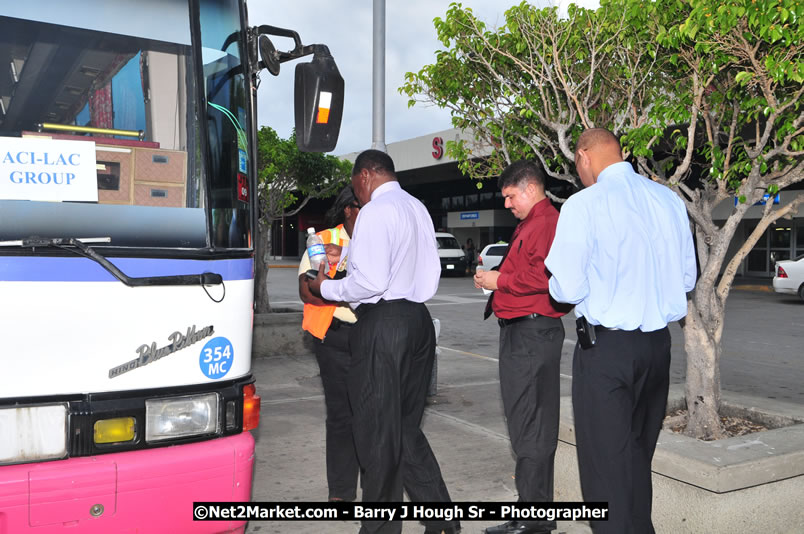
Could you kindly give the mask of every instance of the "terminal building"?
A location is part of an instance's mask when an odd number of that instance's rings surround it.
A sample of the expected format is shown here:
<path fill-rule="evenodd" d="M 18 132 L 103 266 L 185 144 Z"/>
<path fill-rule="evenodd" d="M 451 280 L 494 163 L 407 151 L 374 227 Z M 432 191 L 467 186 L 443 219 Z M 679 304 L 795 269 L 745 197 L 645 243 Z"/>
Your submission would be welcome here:
<path fill-rule="evenodd" d="M 461 244 L 472 238 L 478 252 L 487 244 L 508 240 L 518 222 L 504 206 L 504 202 L 495 180 L 484 180 L 480 189 L 478 183 L 462 174 L 456 160 L 451 159 L 444 150 L 448 140 L 469 139 L 461 130 L 450 129 L 386 145 L 389 155 L 393 158 L 400 183 L 404 189 L 422 201 L 430 213 L 436 230 L 452 233 Z M 804 255 L 804 205 L 792 220 L 780 220 L 770 227 L 741 264 L 738 275 L 757 277 L 773 277 L 775 262 Z M 298 257 L 304 249 L 304 231 L 306 227 L 324 228 L 324 213 L 331 204 L 332 199 L 310 201 L 296 217 L 284 221 L 284 237 L 280 231 L 282 223 L 275 225 L 274 241 L 274 255 Z M 755 228 L 762 213 L 763 206 L 750 207 L 730 246 L 729 257 L 740 247 Z M 782 190 L 774 201 L 782 205 L 804 192 L 804 184 L 799 183 L 792 189 Z M 563 199 L 575 190 L 568 184 L 550 179 L 546 187 Z M 716 222 L 726 221 L 734 202 L 724 202 L 715 209 Z M 342 156 L 353 162 L 357 152 Z M 281 247 L 284 240 L 284 253 Z"/>
<path fill-rule="evenodd" d="M 478 183 L 459 172 L 457 161 L 446 155 L 445 148 L 447 141 L 460 139 L 462 131 L 451 129 L 386 145 L 388 152 L 394 161 L 398 179 L 405 190 L 422 201 L 430 213 L 435 230 L 452 233 L 463 246 L 470 237 L 479 251 L 487 244 L 508 240 L 518 222 L 504 206 L 504 202 L 495 180 L 485 180 L 478 189 Z M 311 200 L 294 220 L 285 220 L 285 248 L 282 254 L 280 233 L 274 232 L 274 254 L 284 256 L 298 256 L 304 249 L 303 233 L 306 227 L 312 226 L 318 228 L 325 224 L 324 213 L 333 200 L 328 199 L 319 201 Z M 352 162 L 358 153 L 352 153 L 342 156 Z"/>
<path fill-rule="evenodd" d="M 462 245 L 471 237 L 479 252 L 486 244 L 508 240 L 519 221 L 504 207 L 504 201 L 495 180 L 474 181 L 462 174 L 458 167 L 458 163 L 447 155 L 445 149 L 447 141 L 458 141 L 463 133 L 455 128 L 387 145 L 388 152 L 394 161 L 399 181 L 404 189 L 422 201 L 430 213 L 436 231 L 451 232 Z M 345 156 L 348 160 L 354 160 L 358 153 Z"/>

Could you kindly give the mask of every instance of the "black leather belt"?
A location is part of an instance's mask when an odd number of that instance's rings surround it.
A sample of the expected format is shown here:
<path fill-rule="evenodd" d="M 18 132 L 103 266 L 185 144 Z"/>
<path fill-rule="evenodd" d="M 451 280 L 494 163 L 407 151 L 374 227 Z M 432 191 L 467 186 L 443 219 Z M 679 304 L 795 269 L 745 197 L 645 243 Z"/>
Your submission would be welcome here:
<path fill-rule="evenodd" d="M 544 316 L 534 313 L 528 315 L 508 319 L 498 318 L 498 323 L 500 327 L 502 327 L 522 321 L 536 319 Z"/>
<path fill-rule="evenodd" d="M 355 314 L 358 318 L 358 319 L 362 317 L 371 310 L 377 307 L 387 304 L 392 304 L 402 302 L 409 302 L 405 299 L 381 299 L 375 303 L 367 303 L 361 304 L 356 308 L 354 310 Z"/>
<path fill-rule="evenodd" d="M 344 326 L 348 327 L 353 326 L 354 323 L 347 322 L 333 317 L 332 321 L 330 325 L 329 330 L 337 330 L 343 326 Z"/>

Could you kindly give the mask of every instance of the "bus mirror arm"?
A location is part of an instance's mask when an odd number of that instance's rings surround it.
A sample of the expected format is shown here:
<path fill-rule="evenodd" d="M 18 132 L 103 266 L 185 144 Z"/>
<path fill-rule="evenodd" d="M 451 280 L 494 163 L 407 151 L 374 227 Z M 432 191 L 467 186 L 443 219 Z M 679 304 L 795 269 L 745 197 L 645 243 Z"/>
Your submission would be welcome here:
<path fill-rule="evenodd" d="M 293 30 L 267 25 L 252 27 L 249 42 L 252 53 L 252 60 L 256 64 L 259 55 L 258 70 L 265 68 L 276 77 L 280 73 L 280 64 L 313 54 L 319 54 L 330 55 L 328 47 L 322 44 L 304 45 L 298 33 Z M 294 48 L 289 51 L 278 51 L 273 44 L 268 35 L 291 38 L 294 40 Z"/>

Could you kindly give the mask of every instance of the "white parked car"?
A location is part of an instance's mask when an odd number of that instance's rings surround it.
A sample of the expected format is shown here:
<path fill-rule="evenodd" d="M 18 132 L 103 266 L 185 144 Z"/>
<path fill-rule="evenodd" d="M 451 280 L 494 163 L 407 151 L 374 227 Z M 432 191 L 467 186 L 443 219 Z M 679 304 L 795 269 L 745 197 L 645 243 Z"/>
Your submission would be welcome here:
<path fill-rule="evenodd" d="M 486 270 L 490 270 L 500 264 L 505 253 L 508 247 L 508 244 L 497 243 L 488 245 L 482 250 L 478 258 L 477 267 Z"/>
<path fill-rule="evenodd" d="M 773 287 L 776 292 L 798 295 L 804 301 L 804 254 L 793 260 L 781 260 L 776 262 L 775 267 L 776 272 L 773 281 Z"/>
<path fill-rule="evenodd" d="M 451 233 L 435 232 L 438 248 L 438 252 L 441 263 L 441 270 L 442 274 L 455 274 L 459 276 L 465 276 L 467 267 L 465 253 L 455 237 Z"/>

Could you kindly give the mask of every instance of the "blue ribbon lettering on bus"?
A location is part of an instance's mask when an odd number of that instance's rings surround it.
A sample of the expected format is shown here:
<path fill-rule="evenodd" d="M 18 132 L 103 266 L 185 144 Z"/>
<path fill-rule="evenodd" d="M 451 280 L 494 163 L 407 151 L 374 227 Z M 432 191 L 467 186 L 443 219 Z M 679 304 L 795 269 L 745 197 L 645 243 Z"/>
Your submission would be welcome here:
<path fill-rule="evenodd" d="M 195 324 L 187 329 L 186 335 L 178 331 L 167 337 L 172 342 L 165 347 L 157 348 L 156 342 L 141 345 L 136 351 L 139 355 L 137 358 L 118 366 L 114 367 L 109 370 L 109 379 L 114 378 L 134 369 L 150 364 L 162 358 L 187 347 L 201 340 L 214 334 L 214 326 L 211 325 L 197 331 Z"/>

